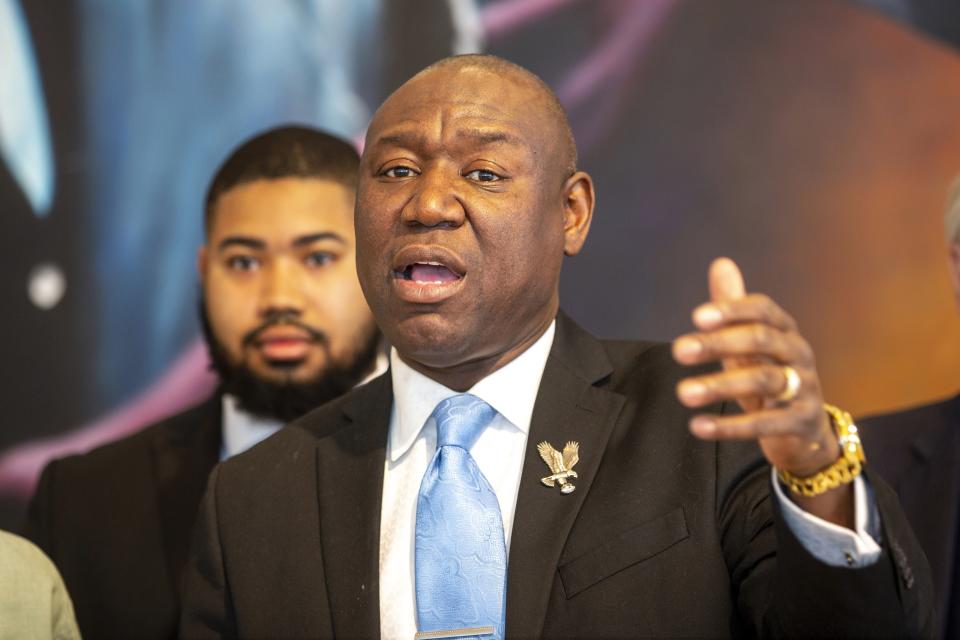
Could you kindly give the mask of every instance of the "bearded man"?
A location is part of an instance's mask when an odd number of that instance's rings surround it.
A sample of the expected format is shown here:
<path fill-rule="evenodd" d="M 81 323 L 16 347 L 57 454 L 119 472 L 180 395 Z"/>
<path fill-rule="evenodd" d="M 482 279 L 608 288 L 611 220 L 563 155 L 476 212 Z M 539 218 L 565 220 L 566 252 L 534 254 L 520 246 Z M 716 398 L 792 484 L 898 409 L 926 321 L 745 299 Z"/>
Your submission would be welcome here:
<path fill-rule="evenodd" d="M 209 186 L 205 210 L 206 243 L 199 250 L 198 265 L 202 288 L 201 319 L 213 366 L 222 381 L 216 394 L 199 406 L 145 428 L 142 432 L 82 455 L 51 462 L 44 472 L 30 508 L 27 534 L 55 561 L 73 598 L 82 634 L 92 638 L 174 638 L 179 614 L 179 586 L 189 544 L 189 535 L 208 476 L 215 464 L 249 448 L 304 413 L 332 399 L 386 368 L 378 332 L 361 291 L 356 272 L 353 212 L 358 156 L 351 144 L 319 131 L 301 127 L 284 127 L 266 132 L 241 145 L 222 165 Z"/>

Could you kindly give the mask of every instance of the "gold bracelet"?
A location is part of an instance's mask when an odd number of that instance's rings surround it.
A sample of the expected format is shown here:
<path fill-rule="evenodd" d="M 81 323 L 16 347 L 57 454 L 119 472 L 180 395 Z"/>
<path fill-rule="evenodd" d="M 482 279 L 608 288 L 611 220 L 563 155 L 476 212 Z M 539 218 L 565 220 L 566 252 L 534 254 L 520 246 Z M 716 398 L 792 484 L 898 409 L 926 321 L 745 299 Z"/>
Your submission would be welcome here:
<path fill-rule="evenodd" d="M 824 408 L 829 416 L 838 436 L 841 450 L 841 457 L 829 467 L 811 476 L 805 477 L 798 477 L 784 470 L 777 469 L 778 478 L 794 493 L 809 497 L 820 495 L 841 485 L 850 483 L 861 474 L 863 466 L 866 461 L 858 431 L 850 414 L 834 406 L 825 403 Z"/>

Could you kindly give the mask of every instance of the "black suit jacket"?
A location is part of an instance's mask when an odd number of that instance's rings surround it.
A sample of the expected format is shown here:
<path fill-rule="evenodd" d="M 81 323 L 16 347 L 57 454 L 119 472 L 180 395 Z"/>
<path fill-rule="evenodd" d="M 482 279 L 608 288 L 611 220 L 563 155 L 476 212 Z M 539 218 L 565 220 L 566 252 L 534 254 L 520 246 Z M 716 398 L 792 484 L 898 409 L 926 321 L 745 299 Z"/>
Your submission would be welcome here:
<path fill-rule="evenodd" d="M 870 466 L 889 481 L 898 494 L 907 517 L 930 562 L 936 594 L 940 634 L 945 634 L 953 568 L 956 555 L 957 520 L 960 507 L 960 395 L 948 400 L 895 413 L 863 419 L 859 424 Z"/>
<path fill-rule="evenodd" d="M 158 423 L 132 436 L 82 455 L 54 461 L 45 469 L 30 507 L 25 534 L 48 554 L 62 574 L 76 610 L 79 627 L 85 638 L 110 638 L 166 639 L 176 637 L 179 614 L 179 585 L 188 550 L 191 530 L 209 473 L 219 459 L 221 436 L 220 397 L 216 396 L 203 404 Z"/>
<path fill-rule="evenodd" d="M 773 635 L 916 635 L 931 626 L 929 571 L 891 492 L 878 481 L 876 488 L 883 519 L 885 552 L 877 564 L 860 570 L 828 567 L 807 554 L 781 520 L 770 494 L 770 472 L 753 443 L 709 443 L 692 437 L 687 428 L 688 413 L 675 398 L 675 385 L 683 371 L 673 363 L 668 344 L 599 342 L 561 314 L 533 414 L 515 514 L 508 571 L 506 633 L 514 638 Z M 195 532 L 195 547 L 186 573 L 182 635 L 188 637 L 370 638 L 379 636 L 378 545 L 384 463 L 392 396 L 388 374 L 311 413 L 257 447 L 218 466 L 212 473 Z M 580 441 L 577 490 L 568 496 L 539 482 L 546 469 L 535 448 L 538 441 Z"/>

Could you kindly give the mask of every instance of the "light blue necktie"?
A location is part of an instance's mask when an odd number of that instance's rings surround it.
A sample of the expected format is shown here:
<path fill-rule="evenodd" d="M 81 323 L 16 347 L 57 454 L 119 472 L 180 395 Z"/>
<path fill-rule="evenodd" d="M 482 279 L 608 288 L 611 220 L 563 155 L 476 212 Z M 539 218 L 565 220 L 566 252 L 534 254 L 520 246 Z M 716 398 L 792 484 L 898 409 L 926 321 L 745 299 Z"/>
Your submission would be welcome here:
<path fill-rule="evenodd" d="M 417 502 L 415 556 L 416 596 L 419 631 L 442 631 L 489 626 L 494 628 L 494 633 L 483 638 L 504 638 L 506 575 L 506 550 L 501 513 L 496 495 L 468 451 L 497 413 L 485 402 L 469 394 L 460 394 L 440 402 L 432 414 L 437 424 L 437 450 L 423 478 Z"/>

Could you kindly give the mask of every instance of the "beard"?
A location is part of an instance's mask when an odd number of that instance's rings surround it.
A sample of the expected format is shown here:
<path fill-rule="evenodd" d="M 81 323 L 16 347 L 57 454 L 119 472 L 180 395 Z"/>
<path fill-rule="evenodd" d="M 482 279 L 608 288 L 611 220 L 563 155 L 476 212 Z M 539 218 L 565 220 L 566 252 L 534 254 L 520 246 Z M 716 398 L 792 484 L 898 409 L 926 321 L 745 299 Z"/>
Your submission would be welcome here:
<path fill-rule="evenodd" d="M 244 343 L 252 342 L 260 332 L 269 326 L 291 324 L 304 329 L 324 348 L 328 356 L 328 364 L 314 379 L 303 381 L 288 380 L 280 381 L 264 379 L 242 363 L 234 363 L 230 358 L 227 350 L 214 334 L 204 305 L 201 300 L 200 307 L 201 326 L 210 357 L 211 367 L 220 377 L 219 393 L 233 395 L 243 410 L 257 417 L 289 423 L 310 411 L 344 394 L 355 386 L 372 370 L 380 349 L 380 337 L 375 325 L 367 330 L 348 361 L 335 361 L 329 358 L 330 351 L 327 336 L 315 328 L 306 326 L 282 314 L 269 318 L 245 338 Z M 291 366 L 277 365 L 277 371 L 292 370 Z"/>

